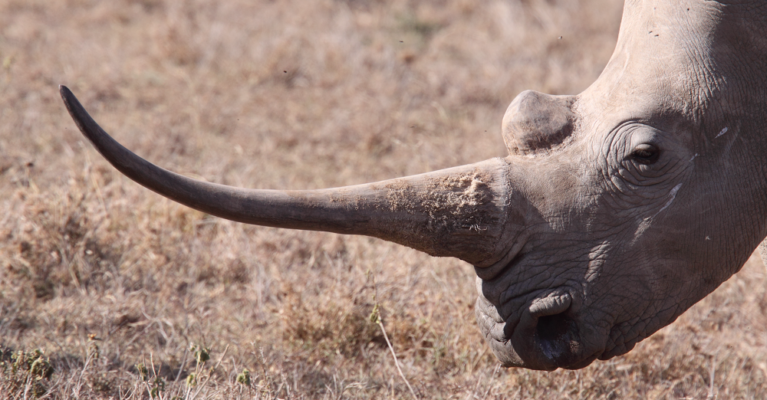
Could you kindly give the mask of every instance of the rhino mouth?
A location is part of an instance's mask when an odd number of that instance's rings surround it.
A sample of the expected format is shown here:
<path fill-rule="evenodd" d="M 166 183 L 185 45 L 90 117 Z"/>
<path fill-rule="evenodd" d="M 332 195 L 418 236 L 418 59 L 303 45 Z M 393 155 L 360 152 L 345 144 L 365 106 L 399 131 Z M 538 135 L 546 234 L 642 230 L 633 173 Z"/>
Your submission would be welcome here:
<path fill-rule="evenodd" d="M 550 360 L 560 364 L 570 364 L 572 355 L 578 353 L 579 341 L 579 330 L 574 320 L 569 317 L 564 313 L 548 316 L 540 317 L 536 326 L 535 339 L 540 345 L 542 353 Z"/>
<path fill-rule="evenodd" d="M 530 314 L 537 318 L 535 325 L 533 339 L 542 354 L 549 361 L 558 365 L 569 365 L 574 362 L 573 357 L 580 353 L 580 332 L 577 324 L 574 319 L 566 314 L 570 307 L 572 300 L 568 293 L 558 296 L 534 300 L 529 307 Z M 550 304 L 541 305 L 542 301 Z"/>
<path fill-rule="evenodd" d="M 505 318 L 498 312 L 503 306 L 495 306 L 481 294 L 478 298 L 476 312 L 480 329 L 496 355 L 505 367 L 522 367 L 541 370 L 554 370 L 558 368 L 575 369 L 585 367 L 599 357 L 604 350 L 604 346 L 594 346 L 583 340 L 591 333 L 574 309 L 574 295 L 565 288 L 556 288 L 536 292 L 518 308 Z"/>
<path fill-rule="evenodd" d="M 581 331 L 577 321 L 566 312 L 557 314 L 539 317 L 536 325 L 534 339 L 537 343 L 537 347 L 549 364 L 558 368 L 573 369 L 583 368 L 595 360 L 602 351 L 597 351 L 589 353 L 581 337 Z"/>
<path fill-rule="evenodd" d="M 573 309 L 573 296 L 563 288 L 554 290 L 543 296 L 538 296 L 531 302 L 525 311 L 521 320 L 511 337 L 513 344 L 519 344 L 524 359 L 528 358 L 542 369 L 546 370 L 559 368 L 574 369 L 581 368 L 589 364 L 601 353 L 601 349 L 591 349 L 584 341 L 580 321 Z"/>

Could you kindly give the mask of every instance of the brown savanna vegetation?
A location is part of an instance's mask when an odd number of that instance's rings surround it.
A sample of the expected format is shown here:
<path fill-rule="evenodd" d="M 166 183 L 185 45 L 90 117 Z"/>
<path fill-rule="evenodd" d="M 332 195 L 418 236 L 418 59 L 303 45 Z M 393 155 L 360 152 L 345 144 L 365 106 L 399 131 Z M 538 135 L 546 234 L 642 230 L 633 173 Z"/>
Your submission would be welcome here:
<path fill-rule="evenodd" d="M 119 175 L 81 136 L 58 97 L 58 84 L 67 84 L 104 127 L 131 150 L 168 169 L 209 181 L 251 188 L 321 188 L 369 182 L 469 163 L 505 155 L 499 125 L 507 104 L 524 88 L 559 94 L 579 93 L 599 75 L 616 42 L 621 10 L 620 0 L 403 0 L 233 1 L 183 0 L 0 0 L 0 362 L 0 398 L 257 398 L 270 399 L 355 398 L 548 399 L 571 398 L 767 398 L 767 270 L 756 257 L 714 293 L 626 355 L 576 371 L 541 372 L 500 368 L 476 327 L 473 308 L 476 296 L 473 267 L 453 259 L 440 259 L 376 239 L 248 226 L 217 219 L 166 200 Z M 412 392 L 398 371 L 382 330 L 383 326 Z"/>

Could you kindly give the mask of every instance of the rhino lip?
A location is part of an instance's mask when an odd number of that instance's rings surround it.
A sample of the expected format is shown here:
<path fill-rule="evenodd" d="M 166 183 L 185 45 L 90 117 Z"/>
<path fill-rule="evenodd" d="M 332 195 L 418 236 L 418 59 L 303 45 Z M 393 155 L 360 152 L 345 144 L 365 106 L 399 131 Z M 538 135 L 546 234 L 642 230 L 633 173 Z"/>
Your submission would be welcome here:
<path fill-rule="evenodd" d="M 590 355 L 583 357 L 587 350 L 583 344 L 579 324 L 570 311 L 573 299 L 569 293 L 562 289 L 557 289 L 543 296 L 539 296 L 531 302 L 528 308 L 530 320 L 521 333 L 525 336 L 532 354 L 529 354 L 536 362 L 541 369 L 574 368 L 579 365 L 590 363 L 595 357 Z"/>
<path fill-rule="evenodd" d="M 578 361 L 575 356 L 582 353 L 579 330 L 576 322 L 564 313 L 541 317 L 538 320 L 535 331 L 535 340 L 544 356 L 558 366 L 565 366 L 570 365 Z"/>
<path fill-rule="evenodd" d="M 568 293 L 558 294 L 554 293 L 543 298 L 538 298 L 532 301 L 528 309 L 533 318 L 538 318 L 535 322 L 534 341 L 542 354 L 549 361 L 558 366 L 573 363 L 572 357 L 580 353 L 579 344 L 580 336 L 578 326 L 574 319 L 566 314 L 572 303 L 572 298 Z"/>

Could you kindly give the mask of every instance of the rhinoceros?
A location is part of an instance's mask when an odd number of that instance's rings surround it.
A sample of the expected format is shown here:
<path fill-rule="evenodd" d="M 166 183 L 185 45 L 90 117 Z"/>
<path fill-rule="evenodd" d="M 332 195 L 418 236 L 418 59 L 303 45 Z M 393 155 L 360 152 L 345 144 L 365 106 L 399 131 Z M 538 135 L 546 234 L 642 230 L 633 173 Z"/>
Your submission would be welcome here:
<path fill-rule="evenodd" d="M 299 191 L 249 190 L 196 181 L 155 166 L 126 149 L 104 132 L 66 87 L 59 88 L 65 105 L 81 131 L 113 166 L 134 181 L 170 199 L 215 216 L 249 224 L 371 236 L 405 245 L 435 256 L 459 258 L 475 266 L 478 295 L 475 310 L 481 332 L 502 364 L 533 369 L 579 368 L 626 353 L 640 341 L 671 322 L 740 269 L 767 234 L 767 24 L 767 1 L 626 0 L 616 50 L 598 79 L 580 95 L 556 96 L 530 91 L 521 92 L 507 108 L 501 130 L 509 155 L 463 166 L 369 184 L 321 190 Z"/>

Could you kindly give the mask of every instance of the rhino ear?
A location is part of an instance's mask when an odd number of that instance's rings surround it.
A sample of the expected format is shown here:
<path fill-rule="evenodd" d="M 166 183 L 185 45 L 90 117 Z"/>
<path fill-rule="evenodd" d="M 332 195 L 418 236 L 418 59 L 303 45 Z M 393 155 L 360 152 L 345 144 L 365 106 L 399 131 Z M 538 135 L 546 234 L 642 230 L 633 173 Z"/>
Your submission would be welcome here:
<path fill-rule="evenodd" d="M 760 243 L 757 249 L 759 254 L 760 255 L 764 265 L 767 267 L 767 239 L 766 239 Z"/>

